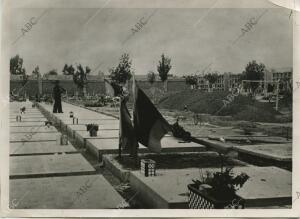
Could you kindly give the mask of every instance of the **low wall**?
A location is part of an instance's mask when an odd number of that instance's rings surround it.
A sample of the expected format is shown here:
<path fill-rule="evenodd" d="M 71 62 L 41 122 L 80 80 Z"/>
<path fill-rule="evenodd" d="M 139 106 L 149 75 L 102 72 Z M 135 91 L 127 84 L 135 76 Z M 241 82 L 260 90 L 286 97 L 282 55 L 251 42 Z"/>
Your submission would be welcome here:
<path fill-rule="evenodd" d="M 35 96 L 38 92 L 38 85 L 37 80 L 28 80 L 24 86 L 24 81 L 18 80 L 11 80 L 10 83 L 10 90 L 16 93 L 16 92 L 20 90 L 20 94 L 24 94 L 26 92 L 27 95 L 31 96 Z M 105 92 L 105 88 L 104 81 L 97 80 L 92 80 L 87 82 L 87 93 L 91 95 L 96 94 L 104 94 Z M 60 80 L 60 85 L 65 89 L 66 89 L 68 94 L 70 95 L 74 95 L 77 90 L 77 87 L 75 83 L 71 80 Z M 42 93 L 45 94 L 51 94 L 54 86 L 54 80 L 42 80 Z"/>
<path fill-rule="evenodd" d="M 33 79 L 29 79 L 24 86 L 24 82 L 21 80 L 10 80 L 10 90 L 16 92 L 20 90 L 20 95 L 25 93 L 30 96 L 35 96 L 38 92 L 38 85 L 37 80 Z M 100 94 L 105 94 L 105 85 L 104 80 L 88 80 L 86 90 L 87 88 L 87 94 L 91 95 Z M 169 92 L 190 89 L 190 86 L 186 84 L 184 80 L 169 80 L 167 83 L 167 88 Z M 164 83 L 160 81 L 157 81 L 151 84 L 147 81 L 137 81 L 138 86 L 146 91 L 152 87 L 158 88 L 162 90 L 164 89 Z M 67 90 L 68 95 L 74 95 L 77 90 L 77 87 L 73 80 L 60 80 L 60 85 Z M 51 94 L 53 89 L 55 80 L 51 80 L 43 79 L 42 82 L 42 94 Z M 130 80 L 129 86 L 130 91 L 132 84 Z"/>

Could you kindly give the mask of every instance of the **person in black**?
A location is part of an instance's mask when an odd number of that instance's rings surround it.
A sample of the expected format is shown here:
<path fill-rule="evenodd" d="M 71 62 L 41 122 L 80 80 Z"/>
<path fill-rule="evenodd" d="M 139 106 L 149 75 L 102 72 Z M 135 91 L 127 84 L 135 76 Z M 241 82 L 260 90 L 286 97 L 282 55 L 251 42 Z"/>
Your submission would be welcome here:
<path fill-rule="evenodd" d="M 53 113 L 63 113 L 62 108 L 61 99 L 61 95 L 64 91 L 65 93 L 65 89 L 63 88 L 59 85 L 59 81 L 57 80 L 55 83 L 55 85 L 53 89 L 53 94 L 54 102 L 53 109 Z"/>

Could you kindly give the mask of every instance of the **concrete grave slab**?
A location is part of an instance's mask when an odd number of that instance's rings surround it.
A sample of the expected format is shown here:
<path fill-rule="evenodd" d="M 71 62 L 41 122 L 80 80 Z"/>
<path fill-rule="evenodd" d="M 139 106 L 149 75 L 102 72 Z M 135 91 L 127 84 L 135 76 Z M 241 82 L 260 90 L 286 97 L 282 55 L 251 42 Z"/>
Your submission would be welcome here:
<path fill-rule="evenodd" d="M 10 178 L 19 178 L 40 177 L 61 176 L 85 174 L 90 174 L 95 172 L 95 170 L 85 159 L 81 154 L 61 154 L 57 155 L 51 155 L 29 156 L 10 156 Z"/>
<path fill-rule="evenodd" d="M 253 155 L 259 157 L 275 160 L 280 161 L 292 161 L 292 145 L 291 143 L 289 144 L 270 144 L 254 145 L 236 146 L 233 148 L 239 152 L 240 152 Z"/>
<path fill-rule="evenodd" d="M 139 194 L 139 198 L 147 205 L 152 208 L 188 208 L 188 190 L 187 185 L 193 182 L 191 180 L 199 178 L 200 170 L 192 168 L 191 169 L 163 170 L 158 170 L 156 177 L 146 177 L 141 174 L 140 171 L 132 171 L 130 177 L 130 186 Z M 237 193 L 240 196 L 246 200 L 246 204 L 245 208 L 250 207 L 256 207 L 280 205 L 287 205 L 291 204 L 292 198 L 292 173 L 288 171 L 275 167 L 259 167 L 252 166 L 248 167 L 237 167 L 233 169 L 235 173 L 245 172 L 251 177 Z M 212 171 L 220 171 L 214 168 L 204 168 L 201 172 Z"/>
<path fill-rule="evenodd" d="M 22 116 L 22 122 L 41 122 L 41 121 L 43 122 L 47 120 L 46 118 L 42 117 L 33 117 L 35 118 L 31 117 L 26 117 Z M 16 120 L 16 118 L 12 118 L 14 119 L 10 119 L 10 122 L 15 122 Z"/>
<path fill-rule="evenodd" d="M 78 119 L 78 124 L 85 125 L 90 123 L 94 123 L 100 125 L 98 126 L 103 125 L 107 125 L 111 124 L 115 125 L 119 125 L 119 120 L 115 119 L 106 120 L 96 119 L 91 120 L 83 119 Z M 63 124 L 68 125 L 73 125 L 73 119 L 69 119 L 71 118 L 64 120 L 62 120 L 62 122 Z"/>
<path fill-rule="evenodd" d="M 162 153 L 175 152 L 199 152 L 203 151 L 207 148 L 206 147 L 197 143 L 191 142 L 183 142 L 171 136 L 165 136 L 161 141 L 162 149 Z M 118 138 L 114 138 L 112 139 L 87 139 L 86 142 L 86 146 L 89 151 L 95 156 L 99 159 L 100 159 L 103 154 L 118 153 L 118 148 L 119 140 Z M 139 144 L 139 153 L 148 153 L 150 152 L 147 147 L 146 147 L 141 144 Z"/>
<path fill-rule="evenodd" d="M 287 140 L 286 138 L 274 136 L 224 136 L 225 140 L 229 142 L 234 141 L 246 141 L 250 140 L 251 142 L 268 143 L 287 143 L 291 142 L 291 140 Z M 212 140 L 219 140 L 220 138 L 220 136 L 209 136 L 209 139 Z"/>
<path fill-rule="evenodd" d="M 76 125 L 69 125 L 65 126 L 67 130 L 68 135 L 74 138 L 75 136 L 75 132 L 78 131 L 85 131 L 87 130 L 86 125 L 78 124 Z M 102 124 L 100 125 L 99 126 L 99 131 L 104 130 L 118 130 L 119 128 L 119 124 Z"/>
<path fill-rule="evenodd" d="M 17 121 L 12 122 L 12 121 L 9 123 L 10 127 L 24 127 L 28 126 L 26 127 L 31 126 L 41 126 L 45 125 L 45 121 L 49 121 L 45 118 L 46 119 L 42 122 L 39 121 L 35 122 L 15 122 Z"/>
<path fill-rule="evenodd" d="M 119 130 L 99 130 L 97 136 L 95 137 L 90 137 L 89 132 L 85 131 L 75 131 L 75 137 L 76 141 L 80 143 L 80 144 L 85 146 L 86 144 L 86 139 L 104 139 L 119 138 Z"/>
<path fill-rule="evenodd" d="M 11 114 L 10 112 L 9 116 L 11 116 L 8 118 L 13 119 L 15 119 L 17 115 L 20 115 L 25 118 L 43 118 L 45 117 L 41 114 L 43 113 L 34 113 L 22 114 L 18 113 L 16 114 Z"/>
<path fill-rule="evenodd" d="M 13 115 L 12 116 L 16 115 L 20 115 L 20 113 L 21 115 L 25 116 L 37 115 L 41 115 L 41 112 L 38 110 L 33 111 L 26 109 L 25 113 L 23 113 L 21 114 L 21 112 L 20 110 L 11 110 L 9 111 L 9 115 Z"/>
<path fill-rule="evenodd" d="M 17 209 L 113 209 L 123 205 L 128 205 L 124 199 L 118 194 L 102 175 L 84 175 L 80 176 L 50 177 L 45 178 L 23 179 L 18 179 L 10 180 L 10 203 L 14 200 L 19 200 Z"/>
<path fill-rule="evenodd" d="M 40 133 L 45 132 L 49 132 L 53 133 L 54 132 L 58 132 L 58 130 L 53 126 L 48 127 L 46 126 L 30 126 L 22 127 L 18 126 L 20 127 L 10 127 L 10 133 L 32 133 L 36 132 Z"/>
<path fill-rule="evenodd" d="M 59 145 L 54 141 L 47 141 L 45 142 L 26 142 L 24 143 L 20 142 L 10 143 L 10 155 L 28 155 L 49 154 L 60 153 L 64 152 L 68 153 L 72 152 L 76 152 L 76 150 L 72 145 L 70 142 L 66 145 Z"/>
<path fill-rule="evenodd" d="M 77 124 L 73 125 L 73 124 L 71 125 L 67 125 L 67 129 L 68 133 L 72 134 L 74 130 L 75 131 L 86 131 L 87 129 L 85 123 L 84 125 L 82 124 Z M 119 128 L 119 124 L 115 123 L 111 124 L 103 124 L 99 125 L 99 130 L 118 130 Z"/>
<path fill-rule="evenodd" d="M 9 137 L 10 137 L 10 142 L 29 142 L 36 141 L 34 142 L 47 141 L 56 141 L 59 135 L 60 137 L 61 133 L 41 132 L 32 132 L 30 133 L 11 133 Z"/>

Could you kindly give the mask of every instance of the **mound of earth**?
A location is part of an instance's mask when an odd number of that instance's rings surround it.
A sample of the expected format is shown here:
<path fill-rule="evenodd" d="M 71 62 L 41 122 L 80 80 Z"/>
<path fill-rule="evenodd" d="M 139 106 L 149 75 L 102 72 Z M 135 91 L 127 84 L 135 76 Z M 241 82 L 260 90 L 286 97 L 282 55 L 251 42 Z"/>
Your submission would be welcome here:
<path fill-rule="evenodd" d="M 250 97 L 241 95 L 237 96 L 224 107 L 224 101 L 229 94 L 229 92 L 221 91 L 223 92 L 205 92 L 198 90 L 188 90 L 169 95 L 160 100 L 158 107 L 164 109 L 171 109 L 184 110 L 185 105 L 187 106 L 188 110 L 197 113 L 209 114 L 213 115 L 224 116 L 231 116 L 237 120 L 243 120 L 257 122 L 277 122 L 277 117 L 275 116 L 281 115 L 273 107 L 271 103 L 263 103 L 253 99 Z"/>

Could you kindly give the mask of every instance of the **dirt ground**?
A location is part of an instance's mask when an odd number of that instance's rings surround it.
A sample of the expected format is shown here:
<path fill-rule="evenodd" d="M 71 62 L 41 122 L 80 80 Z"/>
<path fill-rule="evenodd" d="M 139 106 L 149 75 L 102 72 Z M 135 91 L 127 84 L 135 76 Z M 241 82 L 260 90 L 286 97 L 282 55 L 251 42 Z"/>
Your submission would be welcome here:
<path fill-rule="evenodd" d="M 292 123 L 273 123 L 251 122 L 247 121 L 235 120 L 229 116 L 214 116 L 207 114 L 199 114 L 197 121 L 195 121 L 195 113 L 188 111 L 163 109 L 159 108 L 159 110 L 169 123 L 171 124 L 175 123 L 177 118 L 179 119 L 179 124 L 184 127 L 187 131 L 191 132 L 192 136 L 199 137 L 207 137 L 210 135 L 221 136 L 234 136 L 245 135 L 245 131 L 244 126 L 251 126 L 251 135 L 259 135 L 278 136 L 291 139 L 292 137 Z M 87 108 L 99 112 L 112 115 L 119 118 L 119 107 L 117 106 L 115 107 L 105 106 L 103 107 L 85 107 Z M 74 103 L 80 105 L 84 106 L 79 102 Z M 131 107 L 128 111 L 132 112 Z"/>

